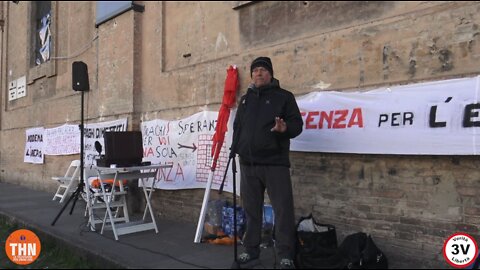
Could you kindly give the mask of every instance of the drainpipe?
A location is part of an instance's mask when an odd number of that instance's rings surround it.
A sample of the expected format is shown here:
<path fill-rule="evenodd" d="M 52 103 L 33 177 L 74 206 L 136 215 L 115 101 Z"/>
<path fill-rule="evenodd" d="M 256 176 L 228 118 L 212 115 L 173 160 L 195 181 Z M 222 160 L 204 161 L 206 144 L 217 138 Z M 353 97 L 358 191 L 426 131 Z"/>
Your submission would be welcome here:
<path fill-rule="evenodd" d="M 4 2 L 3 0 L 0 6 L 0 25 L 1 31 L 3 34 L 5 21 L 4 18 Z"/>
<path fill-rule="evenodd" d="M 5 84 L 6 78 L 6 70 L 4 70 L 6 66 L 6 55 L 5 48 L 8 47 L 4 44 L 6 40 L 6 34 L 4 30 L 6 19 L 4 8 L 6 2 L 8 5 L 8 2 L 2 1 L 0 3 L 0 44 L 1 44 L 0 51 L 0 93 L 6 93 L 4 94 L 0 94 L 0 133 L 2 129 L 1 121 L 3 114 L 4 108 L 6 109 L 6 103 L 4 107 L 3 100 L 3 96 L 8 96 L 8 93 L 4 92 L 8 89 L 6 82 Z M 0 152 L 1 154 L 1 147 Z"/>
<path fill-rule="evenodd" d="M 0 1 L 0 31 L 1 29 L 0 36 L 0 73 L 0 140 L 2 136 L 2 120 L 4 108 L 6 108 L 3 104 L 3 96 L 6 96 L 4 91 L 7 91 L 6 83 L 4 83 L 6 80 L 6 75 L 5 64 L 4 60 L 6 59 L 5 46 L 4 44 L 6 39 L 4 31 L 5 19 L 4 11 L 5 1 Z M 1 157 L 2 153 L 1 141 L 0 144 L 0 164 L 3 162 Z M 0 169 L 0 181 L 5 170 Z M 2 169 L 5 166 L 0 166 Z"/>

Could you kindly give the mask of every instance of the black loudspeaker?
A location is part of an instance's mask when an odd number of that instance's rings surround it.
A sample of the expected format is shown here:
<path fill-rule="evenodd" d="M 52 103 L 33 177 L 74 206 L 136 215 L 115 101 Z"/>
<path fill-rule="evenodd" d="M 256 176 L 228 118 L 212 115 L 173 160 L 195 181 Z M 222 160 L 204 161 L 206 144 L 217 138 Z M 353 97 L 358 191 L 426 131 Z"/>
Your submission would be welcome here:
<path fill-rule="evenodd" d="M 89 85 L 88 70 L 87 66 L 84 62 L 78 61 L 72 63 L 72 86 L 73 90 L 78 91 L 88 91 L 89 89 Z"/>

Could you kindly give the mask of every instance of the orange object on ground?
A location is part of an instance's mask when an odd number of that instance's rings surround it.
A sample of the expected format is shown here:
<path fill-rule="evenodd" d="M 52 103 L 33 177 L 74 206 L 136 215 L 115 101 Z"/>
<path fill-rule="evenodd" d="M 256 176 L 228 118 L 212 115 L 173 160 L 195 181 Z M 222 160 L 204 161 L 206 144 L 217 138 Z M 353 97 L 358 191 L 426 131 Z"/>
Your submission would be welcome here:
<path fill-rule="evenodd" d="M 208 243 L 223 245 L 233 245 L 234 243 L 234 239 L 235 238 L 226 236 L 224 237 L 218 238 L 210 240 L 207 240 Z M 237 237 L 237 241 L 240 241 L 239 237 L 238 239 Z"/>
<path fill-rule="evenodd" d="M 234 238 L 232 237 L 227 236 L 223 231 L 218 231 L 216 235 L 211 235 L 205 238 L 204 239 L 205 242 L 213 244 L 226 245 L 233 245 L 234 243 Z M 237 241 L 240 241 L 240 238 L 237 237 Z"/>

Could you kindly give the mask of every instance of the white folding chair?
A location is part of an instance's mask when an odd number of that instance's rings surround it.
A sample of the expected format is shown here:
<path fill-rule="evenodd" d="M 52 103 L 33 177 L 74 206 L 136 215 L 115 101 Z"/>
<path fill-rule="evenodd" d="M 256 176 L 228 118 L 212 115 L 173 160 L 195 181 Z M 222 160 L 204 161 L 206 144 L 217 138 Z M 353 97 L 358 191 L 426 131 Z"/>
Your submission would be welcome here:
<path fill-rule="evenodd" d="M 64 203 L 63 202 L 68 194 L 73 191 L 73 189 L 76 182 L 77 184 L 79 180 L 80 168 L 80 160 L 73 160 L 67 170 L 67 171 L 63 177 L 52 177 L 52 179 L 57 181 L 60 184 L 52 200 L 55 200 L 56 198 L 60 198 L 60 203 Z"/>
<path fill-rule="evenodd" d="M 85 216 L 89 215 L 89 222 L 91 230 L 95 231 L 96 224 L 104 224 L 104 219 L 99 216 L 100 214 L 98 210 L 102 211 L 105 210 L 104 216 L 107 216 L 105 198 L 110 201 L 115 202 L 110 204 L 111 205 L 110 210 L 115 212 L 114 219 L 115 217 L 115 222 L 122 221 L 129 222 L 129 216 L 125 196 L 119 196 L 118 201 L 115 196 L 111 197 L 109 191 L 106 191 L 106 185 L 111 184 L 113 189 L 113 179 L 106 179 L 102 181 L 99 176 L 97 170 L 86 169 L 85 175 L 88 176 L 85 184 L 85 192 L 90 201 L 86 203 Z M 119 180 L 114 188 L 119 190 L 114 194 L 127 194 L 124 185 L 125 181 L 121 180 Z M 123 216 L 120 215 L 123 209 Z"/>

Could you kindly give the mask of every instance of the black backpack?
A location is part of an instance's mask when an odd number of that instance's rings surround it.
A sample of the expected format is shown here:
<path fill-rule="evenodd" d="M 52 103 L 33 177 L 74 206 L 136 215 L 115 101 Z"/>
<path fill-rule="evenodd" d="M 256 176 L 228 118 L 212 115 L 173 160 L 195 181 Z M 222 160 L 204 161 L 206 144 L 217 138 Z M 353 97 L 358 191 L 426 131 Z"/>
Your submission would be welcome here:
<path fill-rule="evenodd" d="M 366 234 L 362 232 L 358 232 L 347 236 L 342 243 L 339 248 L 339 252 L 343 255 L 344 260 L 346 264 L 343 268 L 352 269 L 388 269 L 388 261 L 385 255 L 375 244 L 371 236 Z"/>
<path fill-rule="evenodd" d="M 388 261 L 384 253 L 376 246 L 371 237 L 362 232 L 358 232 L 347 236 L 338 248 L 324 247 L 317 243 L 315 248 L 313 248 L 313 252 L 307 252 L 300 247 L 297 251 L 297 264 L 299 268 L 332 269 L 388 269 Z"/>

